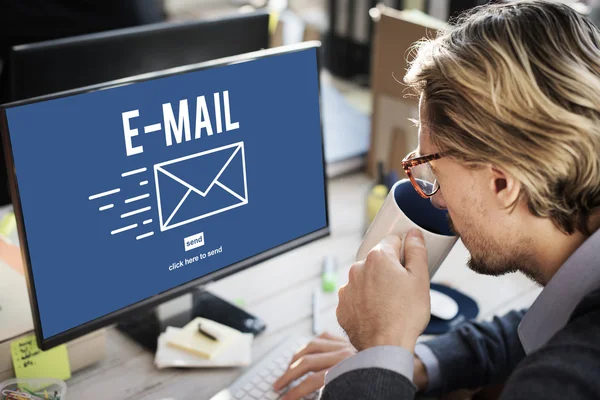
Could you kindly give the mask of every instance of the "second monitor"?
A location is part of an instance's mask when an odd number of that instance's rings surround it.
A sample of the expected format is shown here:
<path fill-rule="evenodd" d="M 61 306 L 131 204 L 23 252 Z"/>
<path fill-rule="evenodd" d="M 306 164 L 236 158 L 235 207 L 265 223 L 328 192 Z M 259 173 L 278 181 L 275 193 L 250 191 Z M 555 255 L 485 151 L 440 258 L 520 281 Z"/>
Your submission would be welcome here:
<path fill-rule="evenodd" d="M 167 22 L 147 25 L 17 46 L 11 50 L 9 68 L 11 92 L 11 101 L 16 101 L 156 71 L 260 50 L 269 47 L 268 12 L 258 11 L 250 13 L 233 15 L 222 18 L 185 22 Z"/>

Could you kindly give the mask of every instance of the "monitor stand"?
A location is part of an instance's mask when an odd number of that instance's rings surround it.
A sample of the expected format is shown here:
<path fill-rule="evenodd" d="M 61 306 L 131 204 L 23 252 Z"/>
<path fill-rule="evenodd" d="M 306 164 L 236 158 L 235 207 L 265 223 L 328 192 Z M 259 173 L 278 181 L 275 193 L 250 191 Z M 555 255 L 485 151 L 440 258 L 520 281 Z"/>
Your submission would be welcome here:
<path fill-rule="evenodd" d="M 169 326 L 174 327 L 182 327 L 197 317 L 203 317 L 232 327 L 243 332 L 248 332 L 257 335 L 266 329 L 265 323 L 259 318 L 252 315 L 232 304 L 201 288 L 196 288 L 190 293 L 169 301 L 154 308 L 124 319 L 118 323 L 116 328 L 150 351 L 155 352 L 159 335 Z"/>

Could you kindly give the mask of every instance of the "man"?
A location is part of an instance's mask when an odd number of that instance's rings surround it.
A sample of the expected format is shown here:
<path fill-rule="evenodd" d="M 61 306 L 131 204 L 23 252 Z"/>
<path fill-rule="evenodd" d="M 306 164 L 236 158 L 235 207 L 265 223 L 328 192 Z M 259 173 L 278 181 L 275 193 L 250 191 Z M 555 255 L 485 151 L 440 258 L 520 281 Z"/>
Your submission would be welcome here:
<path fill-rule="evenodd" d="M 405 265 L 400 264 L 401 239 L 390 235 L 350 269 L 348 284 L 340 289 L 337 316 L 351 343 L 335 337 L 319 337 L 296 355 L 289 369 L 274 386 L 280 388 L 310 371 L 315 373 L 287 393 L 286 400 L 296 398 L 324 384 L 321 399 L 412 399 L 419 390 L 435 394 L 505 382 L 502 399 L 600 399 L 600 189 L 600 30 L 563 3 L 531 0 L 481 6 L 463 17 L 453 28 L 432 40 L 422 41 L 404 81 L 420 94 L 419 141 L 417 152 L 405 164 L 414 176 L 430 183 L 425 194 L 438 207 L 447 209 L 453 228 L 472 255 L 468 267 L 482 274 L 499 275 L 520 270 L 545 288 L 526 314 L 515 312 L 489 322 L 471 323 L 426 343 L 415 344 L 429 321 L 429 278 L 427 270 L 427 253 L 420 232 L 412 231 L 405 240 Z"/>

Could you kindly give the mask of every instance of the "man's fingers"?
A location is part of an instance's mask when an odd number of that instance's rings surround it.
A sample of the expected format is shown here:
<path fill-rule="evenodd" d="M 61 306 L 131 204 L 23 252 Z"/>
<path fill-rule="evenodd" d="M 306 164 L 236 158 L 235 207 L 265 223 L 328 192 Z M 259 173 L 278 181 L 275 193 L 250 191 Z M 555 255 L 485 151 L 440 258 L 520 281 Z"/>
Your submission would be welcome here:
<path fill-rule="evenodd" d="M 413 228 L 406 236 L 404 246 L 404 267 L 410 272 L 415 275 L 422 276 L 428 275 L 428 257 L 423 236 L 419 229 Z"/>
<path fill-rule="evenodd" d="M 318 372 L 314 373 L 309 376 L 302 382 L 287 392 L 282 398 L 282 400 L 297 400 L 311 393 L 320 389 L 324 384 L 326 369 Z"/>
<path fill-rule="evenodd" d="M 305 355 L 310 354 L 321 353 L 325 353 L 338 350 L 349 345 L 347 341 L 331 340 L 327 339 L 315 338 L 309 343 L 294 355 L 292 359 L 289 364 L 291 365 L 300 358 Z"/>
<path fill-rule="evenodd" d="M 326 354 L 321 354 L 317 355 L 307 355 L 300 358 L 290 366 L 286 372 L 275 382 L 273 386 L 276 391 L 288 385 L 293 381 L 303 376 L 307 373 L 313 371 L 318 371 L 329 366 L 323 359 L 327 360 Z"/>
<path fill-rule="evenodd" d="M 309 372 L 314 372 L 333 367 L 338 362 L 342 360 L 344 355 L 348 354 L 342 350 L 338 350 L 338 351 L 320 354 L 310 354 L 302 357 L 292 364 L 284 374 L 275 382 L 273 386 L 276 391 L 286 386 L 295 380 L 303 376 Z"/>
<path fill-rule="evenodd" d="M 400 250 L 402 246 L 402 240 L 399 236 L 395 235 L 387 235 L 375 246 L 373 250 L 378 251 L 378 250 L 391 255 L 398 260 L 400 259 Z"/>
<path fill-rule="evenodd" d="M 317 337 L 324 339 L 337 341 L 341 341 L 347 343 L 349 343 L 348 342 L 347 338 L 341 336 L 330 334 L 332 333 L 327 332 L 323 332 Z"/>

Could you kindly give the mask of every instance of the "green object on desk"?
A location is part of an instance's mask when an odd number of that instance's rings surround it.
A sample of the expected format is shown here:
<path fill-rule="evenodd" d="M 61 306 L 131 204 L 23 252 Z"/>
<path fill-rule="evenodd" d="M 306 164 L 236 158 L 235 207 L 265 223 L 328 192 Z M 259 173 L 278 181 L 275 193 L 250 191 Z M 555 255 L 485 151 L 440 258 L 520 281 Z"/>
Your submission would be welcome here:
<path fill-rule="evenodd" d="M 323 274 L 322 279 L 322 289 L 323 291 L 328 293 L 333 292 L 336 290 L 337 286 L 337 277 L 332 273 L 326 273 L 328 274 Z"/>
<path fill-rule="evenodd" d="M 337 288 L 337 268 L 335 260 L 333 256 L 329 255 L 324 258 L 322 269 L 321 278 L 321 282 L 322 290 L 327 293 L 334 292 Z"/>
<path fill-rule="evenodd" d="M 236 305 L 240 306 L 241 307 L 245 306 L 246 302 L 245 301 L 243 298 L 236 298 L 234 301 Z"/>
<path fill-rule="evenodd" d="M 16 378 L 55 378 L 63 380 L 67 380 L 71 377 L 71 373 L 68 355 L 66 345 L 60 345 L 44 352 L 38 348 L 36 339 L 34 335 L 30 335 L 11 342 L 11 352 Z"/>

